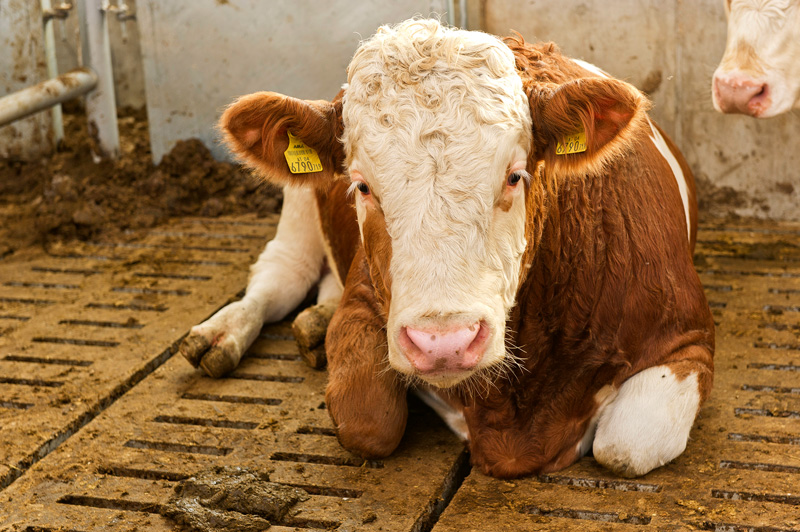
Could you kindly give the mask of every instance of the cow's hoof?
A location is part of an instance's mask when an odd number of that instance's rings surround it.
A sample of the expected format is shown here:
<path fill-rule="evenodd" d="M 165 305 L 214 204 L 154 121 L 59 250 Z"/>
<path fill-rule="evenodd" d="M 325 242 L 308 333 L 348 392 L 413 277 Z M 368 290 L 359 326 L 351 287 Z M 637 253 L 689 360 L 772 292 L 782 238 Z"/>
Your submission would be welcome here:
<path fill-rule="evenodd" d="M 198 367 L 203 356 L 207 352 L 211 345 L 211 343 L 208 339 L 201 335 L 190 332 L 190 334 L 185 337 L 178 348 L 179 353 L 194 367 Z"/>
<path fill-rule="evenodd" d="M 240 355 L 235 348 L 228 346 L 215 346 L 205 354 L 199 364 L 200 366 L 207 375 L 214 378 L 222 377 L 234 370 L 237 367 L 240 360 Z"/>
<path fill-rule="evenodd" d="M 178 350 L 194 367 L 201 367 L 210 377 L 221 377 L 236 368 L 244 353 L 257 337 L 263 323 L 259 317 L 261 313 L 252 304 L 242 300 L 226 306 L 204 322 L 192 328 L 189 334 L 181 343 Z"/>
<path fill-rule="evenodd" d="M 326 365 L 325 338 L 330 321 L 336 309 L 336 305 L 326 304 L 318 304 L 304 310 L 297 316 L 292 325 L 292 329 L 300 353 L 304 358 L 309 366 L 316 369 L 320 369 Z"/>

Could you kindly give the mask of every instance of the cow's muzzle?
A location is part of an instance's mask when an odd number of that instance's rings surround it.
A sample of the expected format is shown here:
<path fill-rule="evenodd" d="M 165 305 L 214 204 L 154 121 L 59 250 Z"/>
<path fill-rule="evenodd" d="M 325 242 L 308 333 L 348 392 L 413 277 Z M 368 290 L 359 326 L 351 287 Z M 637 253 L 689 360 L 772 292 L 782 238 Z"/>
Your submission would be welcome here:
<path fill-rule="evenodd" d="M 771 103 L 769 87 L 766 83 L 741 75 L 732 74 L 726 75 L 716 74 L 713 80 L 712 89 L 714 102 L 718 110 L 724 113 L 739 113 L 757 117 L 765 113 Z"/>
<path fill-rule="evenodd" d="M 442 327 L 430 326 L 424 328 L 402 327 L 399 336 L 399 345 L 404 355 L 420 377 L 441 377 L 468 372 L 476 368 L 482 359 L 487 347 L 491 332 L 489 326 L 482 320 L 471 324 Z"/>

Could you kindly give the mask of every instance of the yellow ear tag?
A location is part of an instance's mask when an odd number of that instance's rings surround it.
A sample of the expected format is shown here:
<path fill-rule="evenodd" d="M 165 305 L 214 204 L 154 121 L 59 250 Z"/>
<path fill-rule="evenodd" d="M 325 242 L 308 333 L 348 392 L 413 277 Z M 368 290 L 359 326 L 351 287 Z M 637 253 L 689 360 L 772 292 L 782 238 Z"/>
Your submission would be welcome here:
<path fill-rule="evenodd" d="M 562 155 L 585 152 L 587 148 L 587 142 L 585 132 L 583 129 L 564 138 L 563 142 L 558 142 L 556 148 L 556 155 Z"/>
<path fill-rule="evenodd" d="M 316 150 L 307 146 L 300 138 L 296 137 L 287 131 L 289 142 L 289 146 L 284 154 L 290 170 L 294 174 L 318 172 L 323 170 L 321 162 Z"/>

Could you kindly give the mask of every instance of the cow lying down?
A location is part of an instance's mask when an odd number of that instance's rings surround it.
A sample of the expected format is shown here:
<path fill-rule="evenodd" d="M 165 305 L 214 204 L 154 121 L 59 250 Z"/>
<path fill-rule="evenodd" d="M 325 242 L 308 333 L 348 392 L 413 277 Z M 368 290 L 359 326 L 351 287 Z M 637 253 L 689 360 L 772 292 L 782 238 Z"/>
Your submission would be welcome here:
<path fill-rule="evenodd" d="M 562 469 L 591 450 L 598 461 L 622 476 L 639 476 L 676 458 L 685 448 L 693 421 L 712 384 L 714 339 L 713 321 L 692 260 L 697 218 L 693 177 L 678 150 L 647 116 L 648 102 L 638 90 L 586 63 L 564 57 L 553 44 L 530 45 L 515 37 L 503 41 L 487 34 L 444 28 L 435 20 L 413 20 L 382 29 L 359 47 L 348 69 L 348 82 L 333 101 L 305 101 L 266 91 L 242 97 L 227 109 L 220 122 L 229 147 L 263 178 L 286 186 L 283 212 L 276 235 L 254 265 L 245 297 L 191 330 L 180 351 L 215 377 L 233 369 L 264 323 L 282 319 L 318 282 L 320 303 L 336 307 L 326 338 L 329 378 L 325 399 L 342 446 L 366 458 L 391 455 L 405 431 L 409 388 L 422 395 L 469 444 L 473 464 L 491 476 L 510 477 Z"/>

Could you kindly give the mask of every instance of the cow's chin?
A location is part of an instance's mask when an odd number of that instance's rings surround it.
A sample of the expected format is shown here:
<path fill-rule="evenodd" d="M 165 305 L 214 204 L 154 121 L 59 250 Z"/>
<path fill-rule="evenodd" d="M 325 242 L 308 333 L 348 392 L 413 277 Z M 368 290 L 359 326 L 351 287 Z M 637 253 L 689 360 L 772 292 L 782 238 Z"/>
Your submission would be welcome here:
<path fill-rule="evenodd" d="M 416 373 L 414 376 L 418 379 L 432 386 L 442 389 L 446 389 L 455 387 L 465 382 L 481 370 L 468 370 L 470 371 L 454 372 L 447 372 L 427 374 Z"/>

